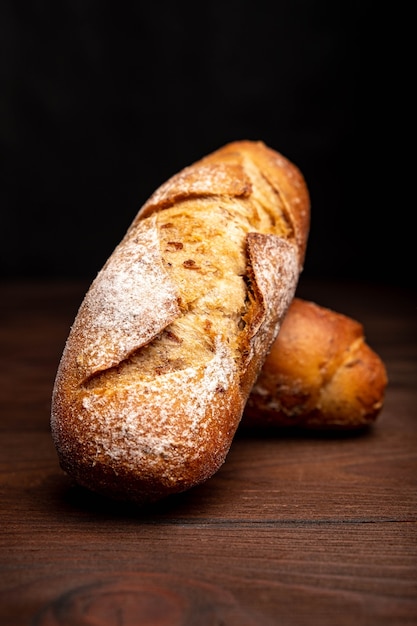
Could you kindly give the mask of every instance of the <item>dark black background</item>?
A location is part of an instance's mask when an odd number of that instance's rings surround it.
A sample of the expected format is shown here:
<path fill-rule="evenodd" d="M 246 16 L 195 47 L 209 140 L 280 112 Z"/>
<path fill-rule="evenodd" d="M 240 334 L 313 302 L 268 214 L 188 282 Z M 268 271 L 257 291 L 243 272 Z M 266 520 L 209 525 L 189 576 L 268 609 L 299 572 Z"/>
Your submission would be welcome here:
<path fill-rule="evenodd" d="M 74 277 L 93 278 L 126 230 L 140 206 L 160 184 L 183 167 L 234 139 L 260 139 L 298 164 L 306 179 L 312 200 L 312 222 L 304 276 L 410 285 L 413 275 L 412 224 L 398 192 L 409 184 L 408 179 L 398 180 L 403 159 L 391 145 L 402 119 L 392 107 L 392 90 L 398 88 L 397 68 L 393 67 L 392 25 L 380 26 L 371 1 L 345 3 L 307 0 L 267 2 L 141 2 L 119 3 L 77 0 L 20 2 L 8 0 L 1 7 L 2 83 L 0 127 L 2 158 L 1 210 L 2 214 L 1 269 L 2 277 Z"/>

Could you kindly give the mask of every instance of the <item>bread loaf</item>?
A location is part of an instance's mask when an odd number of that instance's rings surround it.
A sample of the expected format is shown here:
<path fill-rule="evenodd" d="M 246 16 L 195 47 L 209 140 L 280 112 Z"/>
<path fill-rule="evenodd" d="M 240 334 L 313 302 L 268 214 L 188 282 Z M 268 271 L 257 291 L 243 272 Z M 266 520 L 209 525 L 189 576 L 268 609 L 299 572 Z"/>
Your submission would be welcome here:
<path fill-rule="evenodd" d="M 387 373 L 383 361 L 366 342 L 363 325 L 351 318 L 318 305 L 298 298 L 294 298 L 271 350 L 266 359 L 262 370 L 249 398 L 241 427 L 283 427 L 292 426 L 321 429 L 358 429 L 373 424 L 382 409 L 387 381 Z"/>
<path fill-rule="evenodd" d="M 208 479 L 224 462 L 250 392 L 293 297 L 303 263 L 309 227 L 309 193 L 299 168 L 261 142 L 242 141 L 228 144 L 172 177 L 149 198 L 88 290 L 71 329 L 58 368 L 52 396 L 51 428 L 61 467 L 81 485 L 111 497 L 146 503 L 189 488 Z"/>

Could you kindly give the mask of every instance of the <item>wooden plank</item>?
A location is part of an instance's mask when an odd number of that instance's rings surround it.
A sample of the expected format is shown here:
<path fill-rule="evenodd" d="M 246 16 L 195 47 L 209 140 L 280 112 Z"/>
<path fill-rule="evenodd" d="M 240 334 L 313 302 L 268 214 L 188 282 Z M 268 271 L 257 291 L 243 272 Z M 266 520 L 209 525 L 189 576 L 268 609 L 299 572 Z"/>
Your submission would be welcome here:
<path fill-rule="evenodd" d="M 0 626 L 82 626 L 87 623 L 108 624 L 148 624 L 222 624 L 233 626 L 312 625 L 417 625 L 417 461 L 415 296 L 381 287 L 363 291 L 358 286 L 313 289 L 340 310 L 366 320 L 367 334 L 386 361 L 390 380 L 383 412 L 373 428 L 360 434 L 329 434 L 293 432 L 239 432 L 224 465 L 212 479 L 190 491 L 145 509 L 107 501 L 75 486 L 59 468 L 49 429 L 50 395 L 60 352 L 85 286 L 78 283 L 13 283 L 1 286 L 0 348 L 7 361 L 0 379 Z"/>

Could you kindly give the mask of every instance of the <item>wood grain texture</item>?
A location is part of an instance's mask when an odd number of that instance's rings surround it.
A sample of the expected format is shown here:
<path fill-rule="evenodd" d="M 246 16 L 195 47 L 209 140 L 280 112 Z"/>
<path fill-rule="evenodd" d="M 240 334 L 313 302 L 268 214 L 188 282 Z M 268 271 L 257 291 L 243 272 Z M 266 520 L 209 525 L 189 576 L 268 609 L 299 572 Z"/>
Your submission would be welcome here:
<path fill-rule="evenodd" d="M 311 434 L 294 431 L 238 433 L 225 464 L 211 480 L 193 490 L 146 508 L 111 503 L 74 485 L 59 468 L 49 429 L 50 396 L 53 380 L 64 340 L 87 285 L 30 282 L 5 284 L 0 287 L 1 309 L 0 341 L 3 364 L 0 381 L 0 625 L 9 626 L 153 625 L 300 626 L 315 624 L 337 626 L 417 625 L 417 349 L 415 315 L 417 299 L 414 293 L 375 286 L 300 283 L 300 295 L 355 317 L 364 324 L 368 342 L 384 358 L 390 379 L 383 411 L 375 426 L 362 434 Z"/>

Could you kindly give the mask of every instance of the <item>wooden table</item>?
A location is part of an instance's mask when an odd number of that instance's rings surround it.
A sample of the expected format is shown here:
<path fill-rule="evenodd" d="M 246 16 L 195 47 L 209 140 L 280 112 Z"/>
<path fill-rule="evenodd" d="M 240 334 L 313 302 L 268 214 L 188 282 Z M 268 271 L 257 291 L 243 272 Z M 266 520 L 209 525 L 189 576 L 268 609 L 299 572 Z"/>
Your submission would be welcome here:
<path fill-rule="evenodd" d="M 301 433 L 239 433 L 221 470 L 204 485 L 146 510 L 104 501 L 74 486 L 59 468 L 49 429 L 50 396 L 55 372 L 68 330 L 87 286 L 81 283 L 35 282 L 1 284 L 1 474 L 0 626 L 166 625 L 217 626 L 389 625 L 417 625 L 417 387 L 416 294 L 397 288 L 301 281 L 298 294 L 362 320 L 369 343 L 386 362 L 390 381 L 382 414 L 371 431 L 354 435 L 325 435 Z"/>

